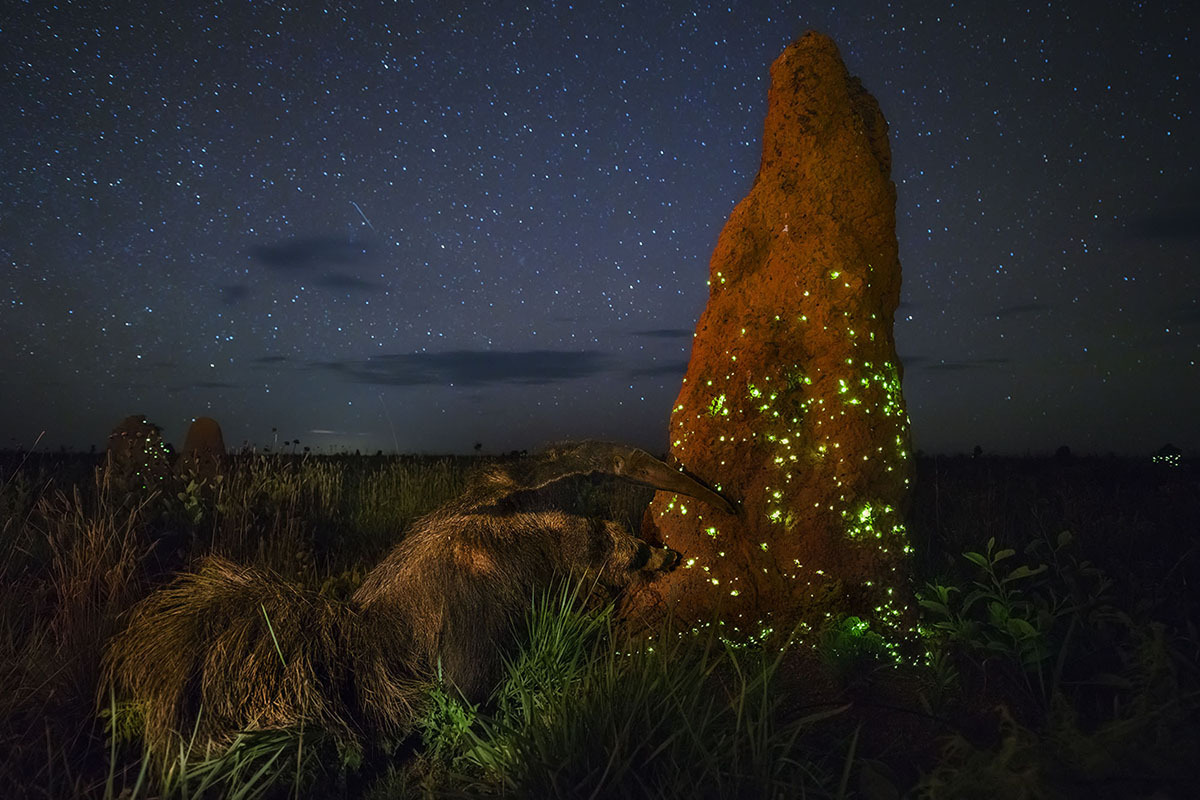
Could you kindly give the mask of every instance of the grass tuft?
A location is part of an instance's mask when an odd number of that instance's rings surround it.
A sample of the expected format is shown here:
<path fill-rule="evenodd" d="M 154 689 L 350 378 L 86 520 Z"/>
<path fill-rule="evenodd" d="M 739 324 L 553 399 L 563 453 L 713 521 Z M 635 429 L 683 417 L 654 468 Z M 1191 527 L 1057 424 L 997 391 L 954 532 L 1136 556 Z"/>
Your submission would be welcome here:
<path fill-rule="evenodd" d="M 529 644 L 508 666 L 507 678 L 485 709 L 456 704 L 443 687 L 423 728 L 433 782 L 454 785 L 469 793 L 538 797 L 694 797 L 709 798 L 834 796 L 832 770 L 805 755 L 798 743 L 819 721 L 846 711 L 844 706 L 797 718 L 782 715 L 774 679 L 780 656 L 729 646 L 712 636 L 664 636 L 654 641 L 630 639 L 614 630 L 611 605 L 582 610 L 574 590 L 545 596 L 536 606 L 529 622 Z"/>

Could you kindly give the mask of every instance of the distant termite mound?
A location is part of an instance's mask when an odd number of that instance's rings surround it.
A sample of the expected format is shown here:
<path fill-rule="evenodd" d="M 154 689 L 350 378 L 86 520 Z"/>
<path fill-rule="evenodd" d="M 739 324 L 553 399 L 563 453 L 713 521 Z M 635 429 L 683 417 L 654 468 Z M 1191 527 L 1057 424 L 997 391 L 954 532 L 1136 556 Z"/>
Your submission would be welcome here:
<path fill-rule="evenodd" d="M 107 480 L 112 488 L 123 493 L 144 491 L 160 487 L 170 474 L 171 452 L 161 435 L 161 427 L 152 423 L 142 414 L 133 414 L 122 420 L 109 435 L 106 451 Z"/>
<path fill-rule="evenodd" d="M 909 429 L 893 335 L 901 275 L 895 231 L 895 195 L 886 122 L 875 99 L 847 71 L 832 39 L 810 32 L 785 50 L 772 66 L 760 170 L 748 195 L 735 207 L 720 236 L 710 264 L 710 297 L 697 326 L 690 363 L 670 421 L 670 454 L 692 474 L 742 503 L 737 517 L 660 490 L 646 514 L 644 535 L 683 553 L 681 567 L 631 598 L 630 610 L 670 612 L 677 621 L 698 626 L 717 620 L 732 639 L 814 630 L 850 615 L 869 621 L 893 643 L 911 637 L 907 558 L 910 551 L 903 522 L 910 482 Z"/>
<path fill-rule="evenodd" d="M 187 432 L 183 449 L 176 470 L 182 473 L 189 472 L 205 477 L 210 477 L 219 473 L 226 454 L 226 447 L 220 426 L 215 419 L 208 417 L 197 417 L 191 424 Z"/>

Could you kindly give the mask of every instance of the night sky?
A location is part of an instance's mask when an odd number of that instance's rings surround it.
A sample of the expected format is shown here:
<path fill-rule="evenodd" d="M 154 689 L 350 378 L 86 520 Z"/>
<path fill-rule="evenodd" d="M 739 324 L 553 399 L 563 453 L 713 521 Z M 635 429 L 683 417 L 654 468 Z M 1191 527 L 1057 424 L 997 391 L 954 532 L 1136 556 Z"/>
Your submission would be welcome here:
<path fill-rule="evenodd" d="M 770 62 L 807 28 L 829 33 L 889 119 L 904 291 L 895 327 L 916 448 L 931 452 L 1052 452 L 1149 454 L 1168 441 L 1193 454 L 1200 446 L 1200 113 L 1200 26 L 1193 2 L 882 3 L 495 2 L 434 1 L 290 8 L 274 3 L 6 3 L 0 36 L 0 260 L 0 449 L 19 447 L 100 447 L 121 417 L 144 412 L 178 446 L 193 416 L 215 416 L 230 448 L 296 440 L 316 451 L 491 452 L 537 447 L 557 438 L 601 437 L 666 451 L 667 418 L 686 366 L 694 324 L 706 300 L 708 260 L 727 215 L 757 173 Z"/>

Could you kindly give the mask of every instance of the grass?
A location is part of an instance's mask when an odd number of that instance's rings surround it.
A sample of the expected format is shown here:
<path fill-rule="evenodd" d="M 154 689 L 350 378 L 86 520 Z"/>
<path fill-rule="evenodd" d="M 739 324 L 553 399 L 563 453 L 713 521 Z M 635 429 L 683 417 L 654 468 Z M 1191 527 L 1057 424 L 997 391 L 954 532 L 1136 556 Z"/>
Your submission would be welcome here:
<path fill-rule="evenodd" d="M 834 771 L 811 757 L 796 758 L 803 737 L 814 732 L 817 722 L 847 710 L 844 706 L 790 718 L 784 714 L 774 680 L 782 655 L 740 650 L 712 636 L 646 640 L 625 638 L 614 626 L 611 605 L 589 610 L 579 608 L 573 590 L 548 594 L 531 614 L 527 647 L 510 663 L 505 681 L 485 709 L 466 706 L 444 687 L 433 687 L 434 702 L 423 725 L 425 759 L 413 769 L 428 793 L 551 798 L 601 797 L 606 798 L 673 797 L 716 798 L 826 796 Z"/>
<path fill-rule="evenodd" d="M 576 586 L 545 596 L 530 619 L 527 641 L 491 700 L 474 708 L 443 686 L 431 685 L 417 736 L 354 746 L 336 731 L 308 725 L 247 732 L 221 752 L 203 752 L 196 737 L 184 737 L 177 753 L 144 753 L 139 710 L 98 694 L 102 646 L 121 626 L 121 613 L 188 564 L 213 555 L 280 575 L 303 591 L 341 602 L 416 517 L 458 493 L 475 458 L 248 456 L 232 459 L 218 476 L 183 475 L 144 491 L 118 492 L 84 455 L 0 455 L 0 698 L 0 786 L 27 797 L 834 797 L 1077 797 L 1187 796 L 1196 782 L 1200 747 L 1200 616 L 1190 590 L 1200 579 L 1196 539 L 1200 484 L 1194 464 L 1172 469 L 1115 459 L 920 459 L 911 522 L 929 660 L 921 669 L 896 669 L 876 635 L 854 618 L 834 621 L 813 642 L 779 654 L 737 647 L 711 637 L 630 639 L 610 609 Z M 650 493 L 615 481 L 580 481 L 563 487 L 554 502 L 637 525 Z M 291 655 L 267 638 L 263 651 L 285 668 Z M 290 622 L 265 603 L 267 631 Z"/>

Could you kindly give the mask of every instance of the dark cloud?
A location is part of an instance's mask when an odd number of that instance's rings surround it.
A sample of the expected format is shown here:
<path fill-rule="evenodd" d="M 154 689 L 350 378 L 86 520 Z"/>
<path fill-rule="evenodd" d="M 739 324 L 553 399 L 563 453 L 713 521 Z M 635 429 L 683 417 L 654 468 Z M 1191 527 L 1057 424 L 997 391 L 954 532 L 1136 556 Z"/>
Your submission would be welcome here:
<path fill-rule="evenodd" d="M 973 360 L 951 361 L 939 360 L 935 362 L 929 359 L 916 358 L 911 360 L 907 359 L 903 362 L 907 366 L 915 366 L 916 368 L 930 371 L 949 372 L 964 371 L 1005 365 L 1009 363 L 1009 358 L 990 358 Z"/>
<path fill-rule="evenodd" d="M 650 365 L 645 367 L 635 368 L 632 372 L 634 377 L 669 375 L 682 376 L 686 373 L 688 364 L 687 360 L 679 360 Z"/>
<path fill-rule="evenodd" d="M 913 355 L 898 355 L 898 359 L 906 370 L 921 370 L 947 372 L 963 371 L 1005 366 L 1011 361 L 1006 358 L 995 358 L 969 359 L 948 361 L 943 359 L 935 359 L 927 356 Z"/>
<path fill-rule="evenodd" d="M 1157 239 L 1161 238 L 1182 239 L 1191 239 L 1200 238 L 1200 206 L 1193 208 L 1168 211 L 1138 220 L 1131 224 L 1130 228 L 1135 237 Z"/>
<path fill-rule="evenodd" d="M 270 268 L 287 271 L 307 270 L 331 264 L 348 265 L 363 262 L 370 254 L 370 244 L 364 241 L 352 241 L 343 237 L 327 236 L 301 237 L 270 244 L 254 244 L 249 249 L 249 254 L 260 263 Z"/>
<path fill-rule="evenodd" d="M 518 351 L 473 351 L 459 350 L 440 353 L 419 353 L 378 356 L 364 360 L 336 362 L 321 362 L 315 365 L 342 375 L 353 382 L 393 386 L 459 386 L 474 387 L 499 384 L 537 385 L 593 376 L 612 369 L 611 357 L 598 351 L 560 351 L 540 350 Z"/>
<path fill-rule="evenodd" d="M 283 363 L 289 361 L 288 356 L 278 355 L 268 355 L 253 360 L 253 363 L 263 365 L 269 365 Z"/>
<path fill-rule="evenodd" d="M 318 286 L 331 289 L 349 291 L 359 291 L 377 293 L 384 291 L 386 286 L 368 281 L 352 276 L 339 273 L 328 273 L 315 280 Z"/>
<path fill-rule="evenodd" d="M 650 329 L 646 330 L 632 331 L 630 335 L 651 338 L 661 338 L 665 339 L 691 337 L 693 334 L 693 330 L 684 328 L 662 328 L 658 329 Z"/>
<path fill-rule="evenodd" d="M 1006 318 L 1028 313 L 1036 313 L 1046 310 L 1048 306 L 1042 303 L 1029 303 L 1003 307 L 994 312 L 995 319 Z"/>
<path fill-rule="evenodd" d="M 1175 191 L 1169 200 L 1145 216 L 1133 219 L 1128 228 L 1131 235 L 1138 238 L 1159 239 L 1200 239 L 1200 182 L 1181 187 Z"/>
<path fill-rule="evenodd" d="M 214 390 L 235 389 L 242 388 L 235 384 L 225 382 L 209 381 L 199 381 L 187 384 L 177 385 L 167 387 L 167 392 L 171 394 L 182 394 L 186 396 L 191 393 L 201 390 Z"/>
<path fill-rule="evenodd" d="M 249 295 L 249 287 L 243 284 L 236 284 L 234 285 L 226 285 L 220 287 L 221 301 L 227 305 L 234 305 Z"/>

